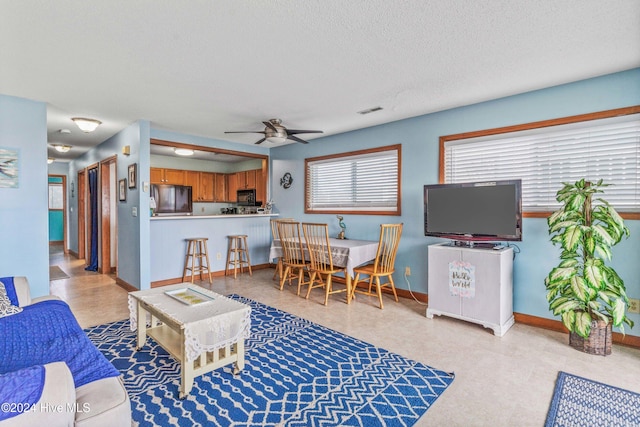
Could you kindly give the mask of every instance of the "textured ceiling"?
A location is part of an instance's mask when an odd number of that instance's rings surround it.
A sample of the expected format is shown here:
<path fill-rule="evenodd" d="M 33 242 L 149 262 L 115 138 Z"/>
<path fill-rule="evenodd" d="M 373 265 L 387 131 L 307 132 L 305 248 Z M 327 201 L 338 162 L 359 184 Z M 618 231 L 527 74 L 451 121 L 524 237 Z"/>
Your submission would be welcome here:
<path fill-rule="evenodd" d="M 640 3 L 636 0 L 500 0 L 342 1 L 335 0 L 207 1 L 149 0 L 69 1 L 0 0 L 0 93 L 47 102 L 49 142 L 67 142 L 75 147 L 66 157 L 71 159 L 137 120 L 146 118 L 156 128 L 250 144 L 260 138 L 254 134 L 224 134 L 224 130 L 263 130 L 262 120 L 280 117 L 289 128 L 324 130 L 325 135 L 338 133 L 628 69 L 640 66 Z M 94 134 L 82 134 L 69 119 L 75 116 L 93 117 L 104 122 Z M 380 105 L 384 110 L 361 116 L 357 111 Z M 61 127 L 73 130 L 69 136 L 56 133 Z M 311 140 L 319 135 L 300 135 Z"/>

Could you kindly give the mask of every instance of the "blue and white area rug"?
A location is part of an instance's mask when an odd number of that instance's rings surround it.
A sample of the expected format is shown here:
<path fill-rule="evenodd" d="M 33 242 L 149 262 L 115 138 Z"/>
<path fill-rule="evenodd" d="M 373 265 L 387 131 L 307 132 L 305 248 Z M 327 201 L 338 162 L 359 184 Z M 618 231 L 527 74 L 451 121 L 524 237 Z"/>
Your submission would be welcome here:
<path fill-rule="evenodd" d="M 86 330 L 90 338 L 122 374 L 131 399 L 134 423 L 141 426 L 411 426 L 421 417 L 454 380 L 454 374 L 441 371 L 279 310 L 245 298 L 234 295 L 230 297 L 252 306 L 251 336 L 246 343 L 245 366 L 241 374 L 233 376 L 231 365 L 196 378 L 193 389 L 185 400 L 178 400 L 179 365 L 150 338 L 142 350 L 135 352 L 135 333 L 130 331 L 128 320 L 97 326 Z"/>
<path fill-rule="evenodd" d="M 563 372 L 559 372 L 551 405 L 546 420 L 545 427 L 558 426 L 583 426 L 587 427 L 598 426 L 640 426 L 640 394 L 583 378 Z"/>

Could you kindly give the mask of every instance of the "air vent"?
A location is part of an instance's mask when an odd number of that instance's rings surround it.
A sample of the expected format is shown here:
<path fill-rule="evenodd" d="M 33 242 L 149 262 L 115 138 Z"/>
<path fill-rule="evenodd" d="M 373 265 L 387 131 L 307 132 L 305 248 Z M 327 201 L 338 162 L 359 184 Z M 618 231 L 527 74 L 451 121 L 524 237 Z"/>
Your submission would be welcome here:
<path fill-rule="evenodd" d="M 382 110 L 383 108 L 379 106 L 364 110 L 358 112 L 358 114 L 364 115 L 372 113 L 378 111 Z"/>

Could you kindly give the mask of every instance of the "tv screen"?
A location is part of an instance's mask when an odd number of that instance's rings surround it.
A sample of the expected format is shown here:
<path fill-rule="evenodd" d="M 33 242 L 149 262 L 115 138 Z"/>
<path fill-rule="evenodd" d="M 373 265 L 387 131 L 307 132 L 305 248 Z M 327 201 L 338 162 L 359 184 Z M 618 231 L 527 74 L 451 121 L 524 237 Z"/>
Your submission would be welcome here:
<path fill-rule="evenodd" d="M 444 184 L 424 185 L 424 219 L 425 235 L 460 240 L 498 241 L 507 240 L 518 241 L 522 239 L 521 180 L 511 180 L 474 183 Z"/>
<path fill-rule="evenodd" d="M 192 214 L 192 187 L 189 186 L 158 184 L 151 185 L 151 194 L 154 198 L 156 203 L 156 208 L 155 212 L 159 214 Z"/>

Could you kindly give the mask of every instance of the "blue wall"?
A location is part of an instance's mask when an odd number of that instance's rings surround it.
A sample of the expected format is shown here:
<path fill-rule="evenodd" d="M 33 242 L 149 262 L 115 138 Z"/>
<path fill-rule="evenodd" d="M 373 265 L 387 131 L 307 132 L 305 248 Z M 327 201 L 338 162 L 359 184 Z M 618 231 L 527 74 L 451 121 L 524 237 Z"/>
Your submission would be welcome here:
<path fill-rule="evenodd" d="M 346 133 L 312 140 L 309 145 L 295 144 L 271 149 L 272 195 L 276 210 L 284 216 L 297 218 L 304 221 L 328 222 L 331 234 L 337 234 L 339 229 L 335 215 L 304 215 L 304 158 L 394 144 L 402 144 L 402 216 L 345 216 L 347 237 L 358 239 L 376 239 L 381 222 L 404 222 L 404 230 L 396 264 L 400 273 L 405 266 L 411 266 L 410 289 L 427 294 L 427 245 L 441 241 L 423 235 L 423 185 L 438 182 L 439 136 L 544 120 L 636 105 L 640 105 L 640 68 L 628 71 L 422 116 Z M 523 226 L 523 242 L 518 242 L 521 252 L 516 258 L 514 266 L 514 311 L 540 317 L 553 318 L 545 298 L 544 277 L 557 262 L 558 250 L 549 243 L 545 219 L 525 218 Z M 640 224 L 636 221 L 627 221 L 632 236 L 615 248 L 613 265 L 625 281 L 629 297 L 640 298 L 640 264 L 637 260 L 640 252 Z M 290 172 L 294 178 L 294 184 L 287 190 L 279 186 L 279 180 L 285 172 Z M 399 272 L 394 278 L 397 286 L 406 289 L 410 287 Z M 630 317 L 639 324 L 631 334 L 640 336 L 640 316 L 631 313 Z"/>
<path fill-rule="evenodd" d="M 0 276 L 26 276 L 30 282 L 31 292 L 34 297 L 49 294 L 48 209 L 47 156 L 46 104 L 9 96 L 0 95 L 0 147 L 10 148 L 19 150 L 19 188 L 0 188 L 0 269 Z"/>
<path fill-rule="evenodd" d="M 129 165 L 137 163 L 137 185 L 135 189 L 127 189 L 126 201 L 117 202 L 118 233 L 117 237 L 118 251 L 118 263 L 117 274 L 118 278 L 133 286 L 140 288 L 141 283 L 149 284 L 149 198 L 142 196 L 142 182 L 149 182 L 149 163 L 150 159 L 149 134 L 149 122 L 139 120 L 69 164 L 69 182 L 74 182 L 75 190 L 72 197 L 69 191 L 68 204 L 74 209 L 70 214 L 69 226 L 70 230 L 70 238 L 69 245 L 72 251 L 78 252 L 77 179 L 78 171 L 113 156 L 117 154 L 117 181 L 127 177 Z M 119 154 L 126 145 L 130 146 L 130 156 Z M 135 217 L 133 213 L 134 208 L 137 212 Z"/>

